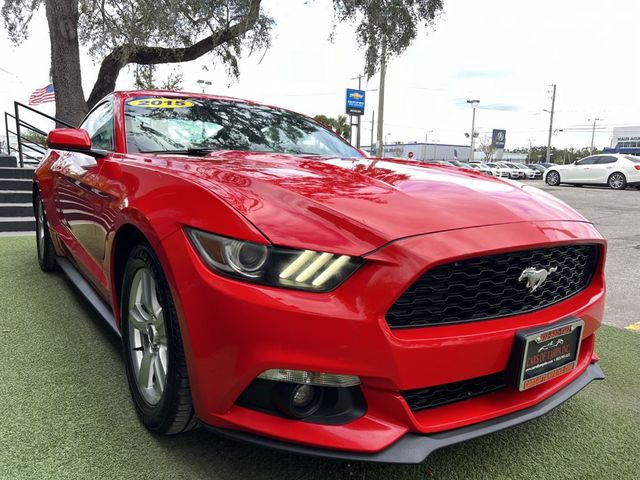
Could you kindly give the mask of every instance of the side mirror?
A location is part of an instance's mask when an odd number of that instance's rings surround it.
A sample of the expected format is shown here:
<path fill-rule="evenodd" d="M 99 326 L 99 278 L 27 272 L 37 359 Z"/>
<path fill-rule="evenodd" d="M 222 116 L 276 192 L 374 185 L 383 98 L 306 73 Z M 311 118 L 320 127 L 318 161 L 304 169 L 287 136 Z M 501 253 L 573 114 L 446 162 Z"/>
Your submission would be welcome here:
<path fill-rule="evenodd" d="M 87 131 L 82 129 L 64 128 L 51 130 L 47 137 L 47 146 L 51 149 L 57 149 L 85 153 L 90 156 L 99 157 L 105 156 L 108 153 L 104 150 L 92 149 L 92 145 L 91 140 Z"/>

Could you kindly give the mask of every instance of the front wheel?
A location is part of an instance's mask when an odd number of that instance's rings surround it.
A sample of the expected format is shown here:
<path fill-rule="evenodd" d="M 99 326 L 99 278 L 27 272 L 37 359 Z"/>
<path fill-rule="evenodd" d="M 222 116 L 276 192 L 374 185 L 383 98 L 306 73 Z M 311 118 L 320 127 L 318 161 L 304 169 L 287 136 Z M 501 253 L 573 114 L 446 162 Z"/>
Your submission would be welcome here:
<path fill-rule="evenodd" d="M 555 171 L 552 171 L 547 174 L 546 181 L 546 183 L 551 186 L 556 186 L 560 184 L 560 177 L 559 173 Z"/>
<path fill-rule="evenodd" d="M 140 420 L 151 431 L 161 434 L 174 434 L 184 432 L 196 427 L 183 348 L 175 308 L 169 287 L 157 258 L 150 246 L 144 244 L 135 247 L 130 254 L 125 269 L 121 300 L 121 316 L 124 357 L 127 377 L 133 401 Z"/>
<path fill-rule="evenodd" d="M 626 177 L 621 173 L 618 172 L 611 174 L 608 180 L 608 185 L 611 189 L 621 190 L 625 189 L 627 184 Z"/>

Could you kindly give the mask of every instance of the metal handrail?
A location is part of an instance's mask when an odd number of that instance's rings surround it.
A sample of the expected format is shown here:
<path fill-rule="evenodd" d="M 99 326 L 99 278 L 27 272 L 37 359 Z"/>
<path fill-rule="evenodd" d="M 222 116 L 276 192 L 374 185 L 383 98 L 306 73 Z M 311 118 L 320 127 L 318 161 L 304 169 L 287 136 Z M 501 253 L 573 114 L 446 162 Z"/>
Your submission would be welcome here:
<path fill-rule="evenodd" d="M 72 125 L 55 117 L 48 115 L 20 102 L 14 101 L 14 105 L 22 107 L 35 113 L 54 121 L 57 124 L 61 124 L 69 128 L 77 128 L 77 126 Z"/>
<path fill-rule="evenodd" d="M 71 128 L 76 128 L 75 126 L 33 108 L 20 102 L 14 101 L 14 115 L 8 112 L 4 112 L 5 126 L 5 131 L 7 143 L 7 151 L 10 155 L 12 150 L 18 153 L 19 162 L 20 168 L 24 167 L 24 159 L 25 155 L 29 159 L 38 161 L 33 156 L 23 151 L 23 147 L 39 153 L 45 153 L 45 147 L 42 147 L 42 152 L 33 146 L 25 143 L 21 133 L 21 127 L 38 134 L 46 136 L 48 132 L 40 129 L 20 119 L 20 114 L 19 109 L 23 108 L 47 119 L 54 121 L 56 125 L 62 125 Z M 10 133 L 16 137 L 17 143 L 17 149 L 11 147 L 10 138 Z M 9 130 L 9 123 L 8 118 L 12 118 L 15 123 L 15 132 Z"/>

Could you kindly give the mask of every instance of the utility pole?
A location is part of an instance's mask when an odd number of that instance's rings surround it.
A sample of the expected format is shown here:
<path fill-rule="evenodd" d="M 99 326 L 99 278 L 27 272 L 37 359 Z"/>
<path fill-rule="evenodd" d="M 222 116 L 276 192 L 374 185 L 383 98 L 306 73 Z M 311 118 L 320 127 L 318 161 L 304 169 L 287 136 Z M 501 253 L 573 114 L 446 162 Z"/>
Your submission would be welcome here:
<path fill-rule="evenodd" d="M 361 116 L 359 115 L 355 115 L 359 118 L 358 119 L 356 134 L 356 146 L 359 150 L 361 143 Z M 358 90 L 361 90 L 361 80 L 363 76 L 364 75 L 360 74 L 356 77 L 351 78 L 351 80 L 353 80 L 357 79 L 358 81 Z M 351 121 L 353 118 L 353 116 L 351 116 Z M 350 123 L 353 124 L 352 120 Z"/>
<path fill-rule="evenodd" d="M 467 103 L 472 105 L 472 111 L 473 109 L 472 118 L 472 124 L 470 136 L 471 136 L 470 148 L 469 157 L 469 162 L 473 162 L 474 158 L 475 136 L 475 118 L 476 108 L 480 101 L 481 100 L 467 100 Z"/>
<path fill-rule="evenodd" d="M 380 83 L 379 88 L 378 114 L 377 133 L 377 142 L 376 157 L 382 157 L 384 153 L 383 148 L 383 127 L 384 105 L 385 84 L 386 66 L 386 41 L 383 37 L 382 41 L 381 56 Z"/>
<path fill-rule="evenodd" d="M 553 128 L 553 120 L 555 107 L 556 89 L 556 84 L 552 84 L 552 97 L 551 110 L 546 112 L 550 113 L 550 122 L 549 126 L 548 139 L 546 155 L 546 163 L 550 163 L 551 153 L 551 140 Z"/>
<path fill-rule="evenodd" d="M 370 149 L 369 154 L 373 156 L 374 148 L 374 132 L 375 114 L 375 110 L 372 110 L 371 132 L 370 145 Z"/>
<path fill-rule="evenodd" d="M 596 124 L 597 121 L 602 121 L 605 119 L 598 118 L 594 118 L 593 120 L 593 124 L 591 140 L 590 153 L 592 156 L 594 149 L 594 140 Z"/>

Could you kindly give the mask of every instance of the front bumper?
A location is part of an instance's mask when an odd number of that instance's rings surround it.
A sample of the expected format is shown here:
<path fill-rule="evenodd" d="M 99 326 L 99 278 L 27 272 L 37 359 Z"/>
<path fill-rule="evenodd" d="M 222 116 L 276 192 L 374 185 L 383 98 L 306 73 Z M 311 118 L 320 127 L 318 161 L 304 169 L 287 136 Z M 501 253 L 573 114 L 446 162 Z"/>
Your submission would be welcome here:
<path fill-rule="evenodd" d="M 212 274 L 202 263 L 180 230 L 162 242 L 167 253 L 165 271 L 170 279 L 178 313 L 196 414 L 204 424 L 238 435 L 265 437 L 264 442 L 283 442 L 311 449 L 331 449 L 332 456 L 361 455 L 368 457 L 384 452 L 405 438 L 437 438 L 441 435 L 528 410 L 567 389 L 587 372 L 594 357 L 594 333 L 600 325 L 604 308 L 604 277 L 602 260 L 589 287 L 563 302 L 535 312 L 493 320 L 390 331 L 385 319 L 386 310 L 426 269 L 473 255 L 487 255 L 506 251 L 581 242 L 602 244 L 604 257 L 604 240 L 591 224 L 580 222 L 523 222 L 450 231 L 405 238 L 367 255 L 367 263 L 334 291 L 323 294 L 294 291 L 242 283 Z M 569 316 L 581 317 L 585 325 L 579 364 L 574 371 L 521 393 L 512 387 L 466 400 L 421 411 L 410 410 L 401 391 L 446 384 L 500 372 L 506 368 L 516 332 L 526 328 L 546 326 Z M 360 376 L 367 409 L 364 415 L 347 423 L 331 425 L 288 419 L 240 406 L 235 401 L 260 373 L 273 367 Z"/>
<path fill-rule="evenodd" d="M 592 363 L 579 377 L 562 390 L 532 407 L 490 420 L 458 429 L 427 435 L 407 433 L 392 445 L 377 453 L 367 454 L 316 448 L 276 440 L 236 430 L 232 430 L 203 425 L 209 430 L 224 437 L 257 445 L 299 454 L 345 460 L 384 463 L 417 464 L 423 462 L 430 454 L 439 449 L 519 425 L 544 415 L 568 400 L 593 381 L 604 379 L 605 375 L 598 364 Z"/>

